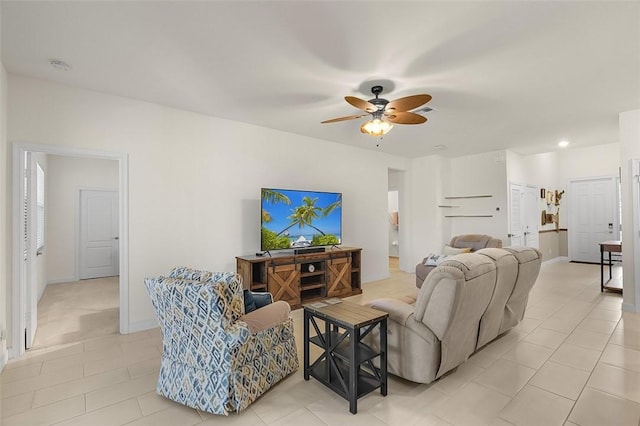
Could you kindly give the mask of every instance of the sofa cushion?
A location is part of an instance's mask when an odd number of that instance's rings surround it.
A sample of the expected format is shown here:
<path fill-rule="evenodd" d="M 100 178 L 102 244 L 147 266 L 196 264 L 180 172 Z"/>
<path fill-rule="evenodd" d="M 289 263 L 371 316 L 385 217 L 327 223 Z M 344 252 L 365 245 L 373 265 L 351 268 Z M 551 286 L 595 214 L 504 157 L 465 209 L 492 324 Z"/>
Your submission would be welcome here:
<path fill-rule="evenodd" d="M 454 247 L 463 248 L 471 248 L 473 252 L 486 247 L 502 248 L 502 241 L 499 239 L 495 239 L 488 235 L 478 234 L 465 234 L 463 235 L 456 236 L 451 239 L 450 245 Z"/>
<path fill-rule="evenodd" d="M 471 248 L 460 248 L 454 247 L 447 245 L 445 245 L 443 250 L 443 254 L 447 256 L 459 254 L 463 253 L 467 253 L 471 252 Z"/>
<path fill-rule="evenodd" d="M 491 271 L 495 270 L 495 265 L 491 260 L 484 256 L 473 253 L 465 253 L 449 257 L 441 263 L 441 265 L 452 266 L 462 271 L 467 281 Z"/>

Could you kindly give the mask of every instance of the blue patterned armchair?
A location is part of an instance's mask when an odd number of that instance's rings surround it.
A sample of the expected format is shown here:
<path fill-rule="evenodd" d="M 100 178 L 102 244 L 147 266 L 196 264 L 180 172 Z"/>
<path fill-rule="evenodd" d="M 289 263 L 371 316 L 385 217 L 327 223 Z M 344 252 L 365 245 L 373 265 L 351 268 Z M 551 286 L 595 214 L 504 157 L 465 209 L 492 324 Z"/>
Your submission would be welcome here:
<path fill-rule="evenodd" d="M 145 283 L 158 317 L 163 339 L 163 352 L 157 388 L 158 394 L 189 407 L 216 414 L 225 414 L 244 409 L 272 386 L 298 368 L 298 360 L 292 320 L 289 316 L 290 308 L 286 302 L 275 302 L 245 315 L 241 277 L 234 273 L 215 273 L 180 267 L 174 269 L 168 277 L 145 278 Z"/>

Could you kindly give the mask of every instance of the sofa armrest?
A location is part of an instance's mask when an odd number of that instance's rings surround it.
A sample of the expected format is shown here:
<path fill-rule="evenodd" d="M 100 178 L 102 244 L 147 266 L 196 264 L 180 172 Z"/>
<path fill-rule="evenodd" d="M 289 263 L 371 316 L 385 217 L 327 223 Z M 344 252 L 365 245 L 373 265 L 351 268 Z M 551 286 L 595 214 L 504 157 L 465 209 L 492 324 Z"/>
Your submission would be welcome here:
<path fill-rule="evenodd" d="M 265 306 L 240 317 L 239 320 L 247 324 L 252 334 L 255 334 L 259 332 L 273 327 L 284 322 L 288 319 L 290 312 L 290 307 L 288 303 L 283 301 L 278 301 Z"/>
<path fill-rule="evenodd" d="M 390 319 L 402 325 L 406 325 L 407 321 L 414 313 L 414 306 L 408 304 L 396 299 L 386 298 L 377 299 L 367 303 L 369 307 L 383 311 L 388 313 Z"/>

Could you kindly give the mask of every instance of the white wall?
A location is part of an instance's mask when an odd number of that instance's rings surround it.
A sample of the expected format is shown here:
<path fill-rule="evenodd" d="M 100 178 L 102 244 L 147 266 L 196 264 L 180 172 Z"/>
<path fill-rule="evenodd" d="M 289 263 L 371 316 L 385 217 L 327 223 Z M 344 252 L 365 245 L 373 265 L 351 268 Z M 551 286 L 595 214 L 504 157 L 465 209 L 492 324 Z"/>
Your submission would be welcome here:
<path fill-rule="evenodd" d="M 408 272 L 414 272 L 416 264 L 430 253 L 440 253 L 445 243 L 449 241 L 451 237 L 450 221 L 444 219 L 444 211 L 437 206 L 442 203 L 442 196 L 450 193 L 450 160 L 436 155 L 411 160 L 410 167 L 407 171 L 405 187 L 408 193 L 405 203 L 401 200 L 400 207 L 403 212 L 400 225 L 401 248 L 400 265 L 401 269 Z M 402 251 L 407 246 L 407 252 Z"/>
<path fill-rule="evenodd" d="M 562 166 L 559 169 L 559 179 L 565 182 L 570 179 L 575 179 L 588 177 L 611 176 L 617 176 L 620 163 L 620 143 L 609 143 L 595 146 L 558 151 L 559 162 Z"/>
<path fill-rule="evenodd" d="M 6 338 L 10 338 L 7 333 L 9 329 L 10 301 L 7 296 L 7 287 L 11 281 L 8 278 L 8 253 L 7 248 L 10 233 L 8 233 L 9 225 L 6 212 L 9 212 L 9 201 L 10 193 L 7 192 L 7 179 L 9 172 L 9 163 L 7 151 L 7 73 L 1 61 L 0 64 L 0 333 L 6 337 L 0 337 L 0 372 L 7 361 Z"/>
<path fill-rule="evenodd" d="M 620 143 L 611 143 L 589 147 L 565 149 L 547 153 L 524 156 L 511 152 L 507 152 L 507 162 L 508 178 L 511 182 L 534 185 L 541 188 L 566 191 L 560 205 L 560 228 L 567 228 L 568 218 L 568 180 L 573 179 L 604 176 L 617 176 L 620 163 Z M 545 201 L 539 198 L 539 207 L 540 211 L 547 208 Z M 540 230 L 555 229 L 555 225 L 550 224 L 540 227 Z M 548 213 L 556 212 L 553 206 Z"/>
<path fill-rule="evenodd" d="M 620 161 L 622 169 L 622 192 L 623 210 L 622 214 L 623 230 L 623 283 L 624 287 L 623 300 L 623 310 L 633 312 L 640 312 L 640 205 L 633 195 L 634 191 L 640 191 L 639 177 L 634 175 L 639 171 L 634 171 L 631 166 L 632 159 L 640 159 L 640 109 L 621 113 L 619 118 L 620 130 Z"/>
<path fill-rule="evenodd" d="M 451 236 L 466 234 L 486 234 L 507 242 L 507 211 L 508 213 L 506 151 L 498 151 L 455 158 L 451 160 L 451 190 L 444 196 L 464 196 L 491 195 L 491 198 L 477 198 L 440 200 L 441 204 L 460 206 L 452 209 L 442 209 L 446 215 L 492 215 L 492 217 L 474 218 L 450 218 L 445 220 L 450 221 Z"/>
<path fill-rule="evenodd" d="M 119 177 L 118 162 L 113 160 L 68 157 L 49 154 L 48 159 L 47 188 L 47 283 L 57 283 L 77 280 L 77 256 L 79 209 L 79 195 L 80 189 L 95 189 L 118 190 Z"/>
<path fill-rule="evenodd" d="M 261 187 L 283 187 L 343 192 L 343 244 L 363 247 L 363 282 L 380 279 L 388 275 L 387 246 L 387 174 L 389 168 L 406 169 L 407 159 L 315 139 L 133 100 L 77 89 L 16 75 L 9 75 L 9 140 L 96 150 L 127 153 L 129 157 L 129 282 L 130 320 L 132 327 L 152 321 L 155 317 L 143 284 L 143 277 L 167 273 L 172 266 L 183 264 L 211 270 L 235 270 L 235 255 L 255 253 L 259 248 L 259 192 Z"/>

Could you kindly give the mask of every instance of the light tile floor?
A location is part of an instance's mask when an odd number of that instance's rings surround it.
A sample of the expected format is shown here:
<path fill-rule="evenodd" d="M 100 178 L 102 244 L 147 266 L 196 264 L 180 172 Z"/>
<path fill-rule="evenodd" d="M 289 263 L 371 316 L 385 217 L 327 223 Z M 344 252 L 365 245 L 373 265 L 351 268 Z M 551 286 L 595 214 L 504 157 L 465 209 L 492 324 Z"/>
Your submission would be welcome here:
<path fill-rule="evenodd" d="M 119 331 L 119 277 L 109 277 L 84 280 L 73 282 L 48 285 L 38 303 L 38 325 L 32 348 L 40 349 L 62 344 L 70 343 L 115 333 Z"/>
<path fill-rule="evenodd" d="M 357 416 L 349 414 L 347 402 L 314 380 L 304 382 L 301 369 L 281 382 L 243 412 L 226 417 L 210 415 L 181 406 L 156 395 L 154 390 L 159 367 L 161 341 L 158 329 L 125 335 L 112 335 L 35 351 L 8 364 L 1 375 L 1 425 L 100 425 L 290 425 L 537 425 L 637 425 L 640 418 L 640 314 L 621 313 L 621 295 L 599 292 L 599 266 L 558 262 L 543 265 L 540 276 L 530 296 L 526 317 L 519 326 L 487 346 L 452 373 L 429 385 L 418 384 L 391 377 L 388 397 L 373 393 L 359 400 Z M 393 270 L 391 278 L 363 285 L 364 293 L 351 299 L 361 302 L 379 297 L 407 294 L 414 290 L 415 275 Z M 293 311 L 300 357 L 302 345 L 302 310 Z"/>

